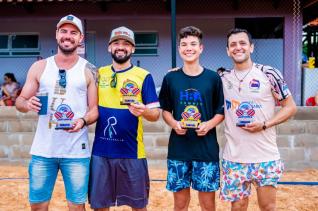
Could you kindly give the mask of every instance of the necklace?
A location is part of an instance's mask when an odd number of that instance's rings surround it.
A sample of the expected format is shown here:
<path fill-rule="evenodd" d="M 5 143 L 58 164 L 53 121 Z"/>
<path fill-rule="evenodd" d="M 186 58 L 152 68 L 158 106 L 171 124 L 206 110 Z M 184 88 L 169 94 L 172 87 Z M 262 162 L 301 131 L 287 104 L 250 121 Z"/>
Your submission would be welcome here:
<path fill-rule="evenodd" d="M 239 82 L 238 92 L 239 91 L 240 92 L 242 90 L 241 85 L 244 80 L 248 74 L 249 74 L 252 69 L 251 67 L 246 74 L 240 79 L 237 75 L 235 69 L 234 70 L 234 74 L 236 78 Z"/>

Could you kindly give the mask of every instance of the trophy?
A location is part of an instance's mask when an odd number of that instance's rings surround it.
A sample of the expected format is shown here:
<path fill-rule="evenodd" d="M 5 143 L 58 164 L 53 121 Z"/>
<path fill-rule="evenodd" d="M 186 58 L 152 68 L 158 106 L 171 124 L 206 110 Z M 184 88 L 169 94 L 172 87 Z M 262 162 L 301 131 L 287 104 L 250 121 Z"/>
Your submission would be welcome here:
<path fill-rule="evenodd" d="M 74 114 L 69 106 L 65 104 L 62 104 L 58 106 L 55 113 L 54 112 L 54 116 L 56 119 L 56 125 L 55 129 L 57 130 L 61 129 L 63 130 L 72 129 L 73 127 L 74 122 L 73 121 Z"/>
<path fill-rule="evenodd" d="M 181 123 L 181 127 L 185 129 L 190 128 L 194 128 L 194 129 L 198 128 L 198 127 L 201 122 L 200 117 L 201 119 L 201 115 L 197 107 L 195 106 L 190 105 L 185 108 L 183 113 L 181 114 L 182 118 Z"/>
<path fill-rule="evenodd" d="M 124 80 L 123 86 L 120 90 L 121 94 L 121 98 L 120 105 L 129 105 L 132 103 L 138 103 L 137 96 L 140 92 L 140 90 L 135 82 L 132 81 L 128 79 L 125 82 Z"/>
<path fill-rule="evenodd" d="M 255 110 L 254 110 L 252 105 L 248 102 L 242 102 L 239 106 L 237 110 L 236 109 L 236 114 L 238 118 L 238 120 L 236 124 L 237 127 L 242 127 L 247 126 L 245 125 L 254 121 Z"/>

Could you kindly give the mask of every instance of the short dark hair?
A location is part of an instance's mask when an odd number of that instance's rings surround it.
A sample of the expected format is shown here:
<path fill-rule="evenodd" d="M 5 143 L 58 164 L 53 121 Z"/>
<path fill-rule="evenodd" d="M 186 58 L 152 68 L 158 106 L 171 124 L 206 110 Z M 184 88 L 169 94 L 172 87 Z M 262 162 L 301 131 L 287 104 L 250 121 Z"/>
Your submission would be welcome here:
<path fill-rule="evenodd" d="M 17 81 L 13 73 L 6 73 L 5 72 L 4 77 L 10 78 L 12 80 L 10 81 L 16 82 L 17 82 Z"/>
<path fill-rule="evenodd" d="M 183 27 L 185 28 L 180 29 L 179 34 L 179 44 L 181 40 L 181 39 L 185 38 L 189 36 L 193 36 L 198 38 L 201 45 L 202 41 L 203 35 L 202 31 L 198 28 L 194 26 L 186 26 L 188 27 Z"/>
<path fill-rule="evenodd" d="M 234 28 L 230 30 L 227 35 L 227 48 L 229 45 L 229 37 L 234 34 L 243 33 L 245 33 L 248 37 L 248 39 L 251 45 L 253 43 L 252 39 L 252 35 L 245 29 L 238 28 Z"/>

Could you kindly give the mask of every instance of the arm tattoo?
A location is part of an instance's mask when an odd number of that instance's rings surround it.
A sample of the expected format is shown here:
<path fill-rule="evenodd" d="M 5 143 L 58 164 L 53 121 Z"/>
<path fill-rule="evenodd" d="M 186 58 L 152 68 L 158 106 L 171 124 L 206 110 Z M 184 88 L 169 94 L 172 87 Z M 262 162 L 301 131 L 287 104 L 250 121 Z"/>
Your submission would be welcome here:
<path fill-rule="evenodd" d="M 90 71 L 92 73 L 96 86 L 98 83 L 98 69 L 92 64 L 88 62 L 87 61 L 86 68 L 86 69 Z"/>

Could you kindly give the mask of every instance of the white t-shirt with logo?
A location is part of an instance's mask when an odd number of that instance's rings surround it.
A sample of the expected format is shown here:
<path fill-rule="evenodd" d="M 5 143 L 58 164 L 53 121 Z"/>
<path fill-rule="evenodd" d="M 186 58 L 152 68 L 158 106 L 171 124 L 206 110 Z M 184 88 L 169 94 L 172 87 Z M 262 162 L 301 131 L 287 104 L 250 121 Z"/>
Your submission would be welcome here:
<path fill-rule="evenodd" d="M 227 70 L 218 71 L 222 79 L 225 103 L 224 109 L 225 111 L 225 134 L 227 141 L 223 153 L 223 158 L 232 162 L 247 163 L 255 163 L 271 161 L 280 159 L 280 155 L 276 143 L 276 132 L 275 127 L 271 127 L 259 132 L 251 133 L 244 130 L 239 126 L 253 121 L 262 122 L 267 121 L 274 116 L 275 100 L 281 101 L 287 98 L 291 94 L 281 74 L 278 70 L 271 67 L 258 64 L 253 64 L 252 70 L 243 71 Z"/>

